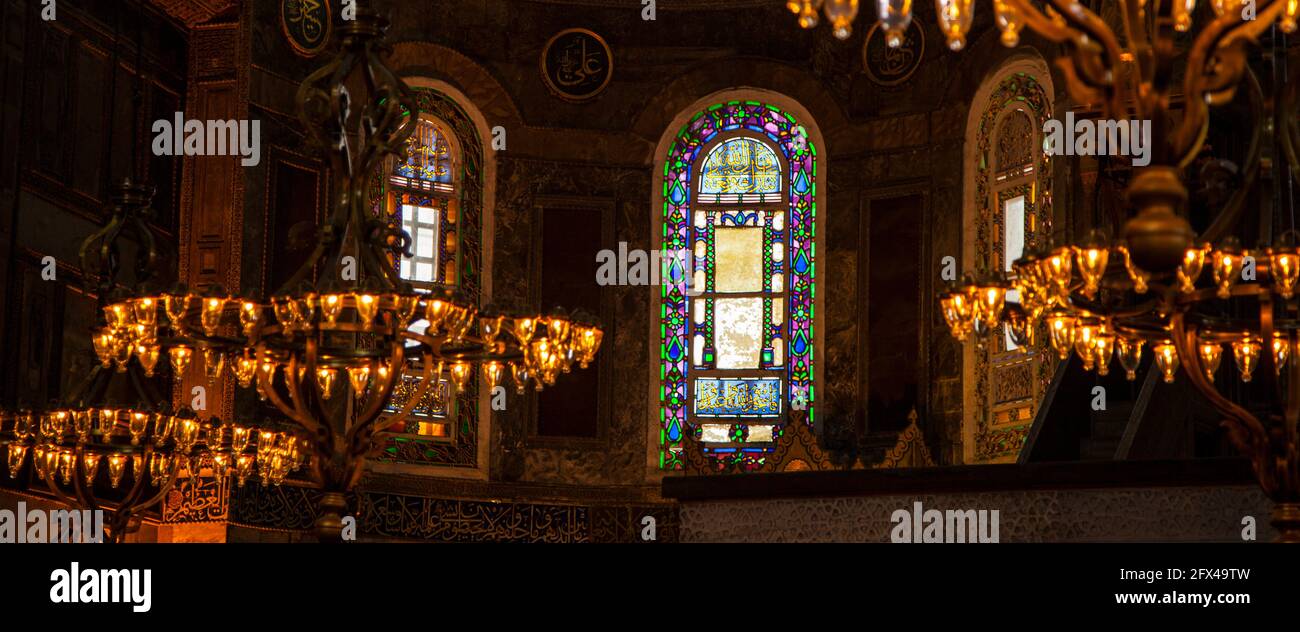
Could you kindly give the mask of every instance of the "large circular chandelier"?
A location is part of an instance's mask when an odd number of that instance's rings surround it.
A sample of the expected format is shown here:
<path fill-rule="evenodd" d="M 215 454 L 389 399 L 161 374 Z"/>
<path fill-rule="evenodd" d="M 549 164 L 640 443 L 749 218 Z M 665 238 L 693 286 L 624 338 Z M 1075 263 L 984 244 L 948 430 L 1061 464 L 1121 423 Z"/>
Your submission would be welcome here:
<path fill-rule="evenodd" d="M 162 347 L 140 299 L 128 300 L 135 313 L 125 319 L 122 305 L 109 297 L 124 291 L 117 286 L 121 238 L 130 232 L 143 247 L 143 256 L 137 258 L 136 279 L 146 288 L 158 259 L 151 234 L 144 220 L 154 191 L 125 179 L 113 187 L 111 218 L 104 228 L 89 237 L 81 247 L 82 268 L 94 280 L 106 327 L 95 334 L 92 344 L 99 361 L 65 399 L 42 410 L 0 413 L 0 445 L 5 451 L 8 476 L 18 478 L 30 457 L 32 478 L 66 505 L 105 512 L 104 533 L 89 536 L 119 543 L 139 527 L 142 513 L 158 504 L 171 492 L 179 480 L 234 476 L 241 485 L 254 473 L 267 483 L 279 483 L 306 458 L 300 441 L 290 433 L 222 423 L 219 419 L 202 420 L 189 408 L 174 409 L 153 383 Z"/>
<path fill-rule="evenodd" d="M 1178 33 L 1192 30 L 1195 1 L 1120 0 L 1117 10 L 1119 33 L 1083 4 L 1072 0 L 998 0 L 993 3 L 1004 45 L 1014 45 L 1024 27 L 1064 47 L 1057 61 L 1075 102 L 1100 104 L 1105 117 L 1150 120 L 1155 144 L 1150 166 L 1135 166 L 1125 198 L 1136 211 L 1115 240 L 1096 229 L 1080 242 L 1026 255 L 1010 265 L 1007 273 L 987 265 L 940 295 L 941 310 L 953 337 L 982 343 L 1004 328 L 1016 345 L 1048 344 L 1063 361 L 1075 354 L 1086 368 L 1105 375 L 1116 361 L 1132 380 L 1146 349 L 1166 382 L 1174 380 L 1181 366 L 1196 389 L 1224 416 L 1230 441 L 1250 460 L 1259 483 L 1275 504 L 1272 523 L 1284 541 L 1300 541 L 1300 366 L 1300 308 L 1295 291 L 1300 274 L 1300 243 L 1294 230 L 1283 233 L 1266 246 L 1246 250 L 1231 233 L 1238 226 L 1243 194 L 1220 209 L 1199 242 L 1182 212 L 1189 196 L 1181 172 L 1198 156 L 1209 128 L 1208 107 L 1230 102 L 1248 74 L 1246 54 L 1261 33 L 1275 26 L 1283 32 L 1294 32 L 1300 3 L 1282 0 L 1210 2 L 1209 19 L 1184 47 L 1176 44 Z M 1296 177 L 1300 129 L 1295 116 L 1296 81 L 1286 76 L 1284 53 L 1274 53 L 1276 93 L 1268 117 L 1258 113 L 1256 135 L 1270 128 Z M 953 49 L 960 49 L 970 25 L 973 0 L 937 0 L 940 25 Z M 1251 393 L 1263 398 L 1247 408 L 1226 396 L 1215 378 L 1227 355 L 1241 383 L 1268 384 Z M 900 34 L 910 18 L 910 2 L 879 1 L 884 27 Z M 1174 81 L 1175 62 L 1184 70 L 1179 82 Z M 825 1 L 839 9 L 858 3 Z M 1248 160 L 1257 161 L 1258 138 Z M 801 11 L 822 3 L 800 2 Z M 1242 279 L 1247 268 L 1255 277 Z"/>
<path fill-rule="evenodd" d="M 229 369 L 241 387 L 252 388 L 306 434 L 313 476 L 325 488 L 317 528 L 322 539 L 337 539 L 346 505 L 344 494 L 358 481 L 380 417 L 398 424 L 445 374 L 457 389 L 465 389 L 480 372 L 490 389 L 511 381 L 521 393 L 529 381 L 540 391 L 576 363 L 585 368 L 594 358 L 602 339 L 601 327 L 558 311 L 549 315 L 509 315 L 478 307 L 450 292 L 420 292 L 398 276 L 396 262 L 410 253 L 411 236 L 373 213 L 365 196 L 367 178 L 387 157 L 404 151 L 419 115 L 412 92 L 382 61 L 382 37 L 388 22 L 366 6 L 359 6 L 355 17 L 340 28 L 340 54 L 304 80 L 297 94 L 299 117 L 310 139 L 326 153 L 341 184 L 330 219 L 321 229 L 315 251 L 282 288 L 261 299 L 232 296 L 216 285 L 196 293 L 182 287 L 170 292 L 137 295 L 106 307 L 109 323 L 99 335 L 118 365 L 134 362 L 150 370 L 165 357 L 178 377 L 196 363 L 211 377 Z M 417 377 L 401 411 L 387 410 L 395 389 Z"/>

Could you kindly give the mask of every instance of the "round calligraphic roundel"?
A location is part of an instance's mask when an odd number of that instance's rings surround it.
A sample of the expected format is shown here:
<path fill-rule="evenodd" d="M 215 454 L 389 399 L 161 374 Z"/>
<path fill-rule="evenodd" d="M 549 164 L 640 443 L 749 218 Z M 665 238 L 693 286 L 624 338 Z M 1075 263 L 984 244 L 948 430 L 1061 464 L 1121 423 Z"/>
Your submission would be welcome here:
<path fill-rule="evenodd" d="M 571 28 L 560 32 L 551 38 L 542 50 L 540 65 L 543 78 L 549 89 L 560 98 L 571 101 L 583 101 L 591 98 L 603 91 L 612 77 L 614 61 L 609 47 L 599 35 L 587 29 Z"/>
<path fill-rule="evenodd" d="M 329 42 L 333 27 L 330 0 L 280 0 L 281 27 L 285 37 L 296 52 L 302 56 L 311 57 L 321 53 Z"/>
<path fill-rule="evenodd" d="M 890 48 L 886 42 L 885 34 L 878 23 L 870 30 L 865 40 L 862 52 L 864 69 L 868 76 L 874 83 L 887 86 L 898 85 L 908 80 L 920 66 L 925 52 L 925 42 L 924 35 L 917 21 L 913 20 L 904 33 L 903 42 L 896 48 Z"/>

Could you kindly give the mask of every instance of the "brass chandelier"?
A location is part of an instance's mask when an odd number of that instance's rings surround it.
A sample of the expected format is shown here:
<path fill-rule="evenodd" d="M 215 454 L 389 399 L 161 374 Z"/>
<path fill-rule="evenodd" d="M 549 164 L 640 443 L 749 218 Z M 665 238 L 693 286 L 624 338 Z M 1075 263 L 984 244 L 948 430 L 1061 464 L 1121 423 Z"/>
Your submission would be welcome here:
<path fill-rule="evenodd" d="M 1063 361 L 1074 352 L 1088 369 L 1105 375 L 1115 359 L 1132 380 L 1146 347 L 1166 382 L 1173 381 L 1181 365 L 1197 390 L 1223 415 L 1230 440 L 1250 460 L 1260 486 L 1275 503 L 1272 522 L 1283 541 L 1300 541 L 1300 318 L 1296 287 L 1300 274 L 1300 243 L 1294 230 L 1281 235 L 1269 246 L 1247 251 L 1230 232 L 1239 222 L 1246 191 L 1239 191 L 1217 213 L 1199 241 L 1181 212 L 1189 197 L 1181 174 L 1202 148 L 1209 123 L 1208 107 L 1230 102 L 1246 76 L 1257 91 L 1246 64 L 1247 47 L 1272 26 L 1293 33 L 1300 4 L 1291 0 L 1211 1 L 1208 21 L 1192 35 L 1190 47 L 1175 45 L 1179 33 L 1193 30 L 1195 1 L 1121 0 L 1118 4 L 1118 32 L 1079 1 L 994 0 L 993 7 L 1004 45 L 1014 46 L 1025 27 L 1064 48 L 1056 63 L 1075 102 L 1098 105 L 1107 118 L 1150 120 L 1154 142 L 1151 165 L 1136 168 L 1125 197 L 1136 211 L 1113 242 L 1102 230 L 1091 231 L 1080 243 L 1029 254 L 1012 263 L 1009 273 L 987 271 L 942 293 L 939 303 L 951 334 L 959 340 L 983 342 L 1004 327 L 1017 345 L 1035 345 L 1043 336 Z M 1258 116 L 1256 135 L 1270 128 L 1295 177 L 1300 181 L 1300 127 L 1295 118 L 1296 81 L 1279 76 L 1271 116 Z M 971 22 L 973 0 L 936 0 L 940 26 L 954 51 L 963 47 Z M 1214 377 L 1227 352 L 1242 382 L 1266 382 L 1251 393 L 1265 397 L 1249 410 L 1226 396 Z M 838 35 L 846 36 L 858 2 L 796 2 L 804 27 L 816 23 L 816 9 L 823 6 Z M 910 21 L 910 1 L 880 0 L 881 22 L 895 45 Z M 1257 276 L 1243 280 L 1243 269 L 1252 269 Z M 1249 160 L 1258 161 L 1256 137 Z M 1176 60 L 1184 74 L 1175 82 Z"/>
<path fill-rule="evenodd" d="M 105 308 L 110 320 L 99 335 L 120 364 L 135 363 L 150 369 L 165 354 L 178 377 L 193 363 L 201 363 L 208 375 L 219 375 L 227 366 L 242 388 L 253 388 L 304 433 L 313 477 L 324 489 L 316 531 L 322 540 L 339 540 L 346 494 L 359 479 L 380 417 L 395 424 L 407 418 L 428 389 L 445 374 L 458 389 L 465 389 L 479 371 L 491 388 L 512 380 L 520 393 L 529 381 L 540 391 L 576 362 L 585 368 L 594 358 L 602 340 L 602 328 L 564 314 L 511 316 L 479 308 L 453 294 L 419 292 L 397 274 L 396 261 L 410 254 L 411 236 L 373 213 L 365 197 L 367 179 L 389 156 L 404 152 L 420 117 L 411 90 L 381 60 L 387 21 L 367 6 L 359 6 L 355 17 L 341 26 L 339 55 L 304 80 L 297 94 L 299 117 L 311 141 L 326 153 L 340 182 L 331 217 L 321 229 L 315 251 L 283 287 L 263 299 L 230 296 L 216 285 L 198 294 L 181 287 L 171 292 L 136 295 Z M 401 411 L 386 411 L 395 388 L 419 375 Z M 422 319 L 428 323 L 422 330 L 414 326 Z"/>
<path fill-rule="evenodd" d="M 126 177 L 109 187 L 108 222 L 82 243 L 78 254 L 88 291 L 96 297 L 98 330 L 91 338 L 98 361 L 65 397 L 38 410 L 0 411 L 0 447 L 5 451 L 7 476 L 19 479 L 29 461 L 31 479 L 66 505 L 92 511 L 104 511 L 104 533 L 89 536 L 119 543 L 139 528 L 143 513 L 167 498 L 182 477 L 191 480 L 191 493 L 197 493 L 202 479 L 233 477 L 242 485 L 255 474 L 265 483 L 277 484 L 306 460 L 300 439 L 289 433 L 225 423 L 214 417 L 203 421 L 190 407 L 174 408 L 154 380 L 162 348 L 144 304 L 131 298 L 148 294 L 161 256 L 147 221 L 155 189 Z M 135 287 L 129 290 L 119 284 L 125 236 L 135 238 Z M 138 120 L 143 74 L 137 71 L 132 120 Z M 141 37 L 137 32 L 136 69 L 141 68 Z M 137 133 L 131 134 L 131 156 L 136 156 Z M 132 308 L 129 323 L 123 305 Z M 121 34 L 115 21 L 114 40 Z M 50 534 L 62 538 L 70 534 Z"/>
<path fill-rule="evenodd" d="M 1104 24 L 1079 0 L 991 0 L 992 9 L 1005 46 L 1017 46 L 1021 31 L 1026 27 L 1054 41 L 1068 29 L 1078 28 L 1082 34 L 1091 34 Z M 892 47 L 901 46 L 906 29 L 911 24 L 913 0 L 869 0 L 865 3 L 858 0 L 787 0 L 786 7 L 797 16 L 800 26 L 809 30 L 819 24 L 819 10 L 830 25 L 836 38 L 846 39 L 851 35 L 853 22 L 859 14 L 861 4 L 874 4 L 877 10 L 878 25 L 885 30 L 887 44 Z M 938 25 L 952 50 L 961 50 L 966 45 L 966 37 L 973 23 L 976 0 L 935 0 Z M 1151 15 L 1166 14 L 1177 31 L 1189 31 L 1198 0 L 1151 0 L 1149 8 L 1147 0 L 1120 0 L 1126 14 L 1134 11 Z M 1278 13 L 1266 20 L 1276 20 L 1285 33 L 1294 33 L 1300 13 L 1300 4 L 1291 0 L 1283 0 Z M 1230 13 L 1240 13 L 1254 3 L 1250 0 L 1208 0 L 1212 10 L 1220 17 Z M 1127 28 L 1131 17 L 1139 17 L 1132 15 L 1125 18 Z M 1110 45 L 1099 40 L 1098 45 Z"/>
<path fill-rule="evenodd" d="M 143 315 L 130 328 L 110 326 L 93 337 L 94 349 L 99 360 L 66 399 L 43 410 L 0 413 L 0 445 L 5 448 L 8 476 L 18 478 L 30 456 L 33 478 L 65 505 L 105 512 L 105 542 L 120 542 L 139 527 L 142 513 L 162 501 L 182 477 L 191 479 L 235 477 L 241 485 L 256 471 L 264 482 L 277 483 L 302 464 L 305 454 L 292 434 L 222 423 L 219 419 L 202 420 L 187 406 L 176 411 L 153 383 L 161 345 Z M 112 217 L 103 229 L 87 238 L 81 248 L 82 269 L 92 276 L 103 313 L 100 323 L 121 322 L 120 310 L 109 298 L 116 293 L 120 239 L 130 231 L 143 246 L 143 255 L 137 259 L 136 278 L 146 288 L 158 259 L 151 234 L 144 220 L 154 190 L 125 179 L 112 188 Z"/>

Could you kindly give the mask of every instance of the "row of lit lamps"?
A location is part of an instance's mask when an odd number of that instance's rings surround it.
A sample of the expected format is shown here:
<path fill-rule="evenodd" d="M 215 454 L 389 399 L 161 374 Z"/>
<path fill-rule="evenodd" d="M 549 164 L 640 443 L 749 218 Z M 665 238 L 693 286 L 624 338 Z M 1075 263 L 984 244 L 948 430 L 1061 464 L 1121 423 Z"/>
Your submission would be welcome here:
<path fill-rule="evenodd" d="M 198 476 L 203 462 L 210 463 L 214 475 L 220 478 L 233 473 L 241 486 L 256 470 L 267 483 L 280 484 L 290 472 L 305 464 L 306 454 L 295 435 L 267 430 L 260 431 L 236 425 L 207 425 L 190 417 L 103 408 L 105 409 L 59 410 L 42 413 L 24 412 L 0 417 L 0 434 L 14 437 L 7 445 L 7 463 L 11 477 L 17 475 L 30 450 L 38 479 L 44 480 L 47 471 L 53 471 L 67 484 L 70 480 L 75 455 L 80 451 L 86 484 L 92 484 L 102 463 L 106 463 L 111 486 L 116 489 L 121 483 L 128 462 L 137 478 L 145 472 L 145 452 L 139 447 L 147 443 L 166 451 L 153 451 L 149 465 L 150 483 L 164 485 L 178 464 L 184 464 L 193 478 Z M 129 439 L 129 449 L 121 442 Z"/>
<path fill-rule="evenodd" d="M 799 25 L 808 30 L 819 24 L 819 9 L 825 16 L 836 38 L 847 39 L 851 34 L 853 21 L 859 13 L 860 0 L 787 0 L 786 7 L 798 16 Z M 935 0 L 938 25 L 952 50 L 960 50 L 965 46 L 967 34 L 973 23 L 975 0 Z M 901 45 L 904 34 L 912 19 L 912 0 L 874 0 L 880 27 L 885 30 L 887 44 L 893 48 Z M 992 0 L 996 24 L 1000 30 L 1002 43 L 1009 47 L 1017 46 L 1026 19 L 1012 3 L 1005 0 Z M 1197 0 L 1173 0 L 1172 15 L 1176 30 L 1185 32 L 1190 29 Z M 1300 14 L 1300 0 L 1287 0 L 1279 24 L 1285 33 L 1295 32 Z M 1241 12 L 1255 0 L 1210 0 L 1210 5 L 1217 16 Z M 1064 20 L 1047 4 L 1043 12 L 1056 23 L 1063 25 Z"/>
<path fill-rule="evenodd" d="M 508 370 L 520 393 L 529 379 L 533 379 L 537 389 L 553 384 L 559 373 L 567 373 L 575 360 L 584 369 L 593 360 L 604 334 L 598 327 L 574 321 L 559 313 L 545 318 L 510 318 L 497 314 L 488 314 L 439 298 L 421 299 L 420 295 L 330 294 L 318 295 L 310 293 L 299 299 L 278 298 L 272 300 L 272 311 L 283 332 L 310 332 L 315 325 L 325 332 L 337 327 L 346 308 L 356 315 L 353 321 L 369 328 L 384 308 L 396 314 L 398 329 L 406 329 L 419 313 L 429 322 L 426 334 L 433 335 L 442 330 L 453 343 L 463 341 L 477 322 L 483 343 L 496 348 L 502 331 L 510 331 L 522 350 L 520 362 L 483 362 L 483 374 L 492 388 L 502 383 Z M 159 297 L 143 297 L 105 307 L 107 326 L 94 337 L 94 349 L 104 367 L 114 364 L 122 372 L 133 355 L 151 377 L 160 359 L 162 347 L 157 338 L 159 305 L 174 331 L 184 336 L 191 326 L 185 321 L 192 305 L 198 302 L 201 327 L 208 338 L 219 335 L 228 306 L 237 303 L 239 326 L 245 336 L 253 336 L 261 324 L 263 308 L 255 302 L 216 297 L 170 294 Z M 217 347 L 202 345 L 205 375 L 216 378 L 227 363 L 241 386 L 249 388 L 259 368 L 269 376 L 286 364 L 268 356 L 254 357 L 250 349 L 226 362 L 227 354 Z M 363 394 L 371 378 L 371 361 L 362 359 L 344 367 L 349 382 L 358 396 Z M 181 343 L 166 350 L 175 376 L 179 378 L 191 363 L 196 349 Z M 471 361 L 453 361 L 447 367 L 451 380 L 459 389 L 465 387 L 474 371 Z M 324 398 L 328 398 L 340 374 L 337 367 L 320 367 L 315 378 Z M 372 369 L 383 379 L 389 369 L 382 361 Z"/>
<path fill-rule="evenodd" d="M 1113 331 L 1105 319 L 1078 309 L 1069 299 L 1075 289 L 1095 299 L 1112 258 L 1121 258 L 1134 292 L 1145 295 L 1149 290 L 1150 274 L 1135 266 L 1125 246 L 1109 246 L 1101 232 L 1093 231 L 1080 246 L 1062 246 L 1042 256 L 1028 255 L 1012 264 L 1014 279 L 1009 283 L 992 279 L 969 282 L 940 296 L 941 309 L 953 336 L 964 342 L 972 333 L 983 338 L 1005 321 L 1013 343 L 1032 346 L 1040 322 L 1046 321 L 1053 349 L 1065 360 L 1074 349 L 1089 370 L 1095 367 L 1104 376 L 1113 351 L 1132 380 L 1141 356 L 1143 340 L 1122 336 Z M 1228 238 L 1215 249 L 1206 244 L 1188 248 L 1176 272 L 1179 293 L 1190 294 L 1197 291 L 1196 282 L 1202 275 L 1208 258 L 1217 296 L 1226 300 L 1242 277 L 1243 266 L 1252 253 L 1241 248 L 1236 238 Z M 1300 275 L 1300 249 L 1283 240 L 1278 246 L 1257 253 L 1268 263 L 1265 272 L 1272 280 L 1272 289 L 1285 299 L 1293 298 Z M 1243 381 L 1250 381 L 1263 345 L 1259 338 L 1244 332 L 1230 343 Z M 1173 343 L 1159 340 L 1151 346 L 1166 381 L 1172 381 L 1180 362 Z M 1221 344 L 1204 339 L 1198 347 L 1206 372 L 1212 375 L 1220 364 Z M 1291 344 L 1285 334 L 1277 332 L 1271 344 L 1279 370 L 1285 364 Z M 1007 294 L 1014 293 L 1019 303 L 1006 305 Z"/>

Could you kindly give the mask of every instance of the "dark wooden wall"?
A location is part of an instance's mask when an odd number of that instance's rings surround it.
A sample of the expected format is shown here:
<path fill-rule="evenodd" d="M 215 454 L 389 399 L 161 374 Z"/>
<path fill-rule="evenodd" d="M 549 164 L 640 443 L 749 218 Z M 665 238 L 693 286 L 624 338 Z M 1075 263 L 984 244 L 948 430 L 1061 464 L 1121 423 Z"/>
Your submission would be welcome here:
<path fill-rule="evenodd" d="M 41 406 L 67 392 L 94 362 L 89 333 L 97 318 L 95 298 L 83 288 L 78 249 L 83 239 L 106 223 L 109 184 L 127 175 L 156 186 L 151 222 L 164 243 L 174 242 L 177 229 L 180 159 L 151 155 L 149 122 L 183 109 L 186 90 L 187 33 L 155 8 L 133 1 L 60 0 L 54 22 L 40 20 L 41 3 L 22 0 L 0 1 L 0 83 L 4 96 L 0 111 L 0 286 L 0 406 Z M 172 282 L 176 263 L 174 253 L 160 265 L 162 282 Z M 44 258 L 53 257 L 58 268 L 54 281 L 41 278 Z M 126 246 L 121 283 L 131 283 L 132 248 Z"/>

